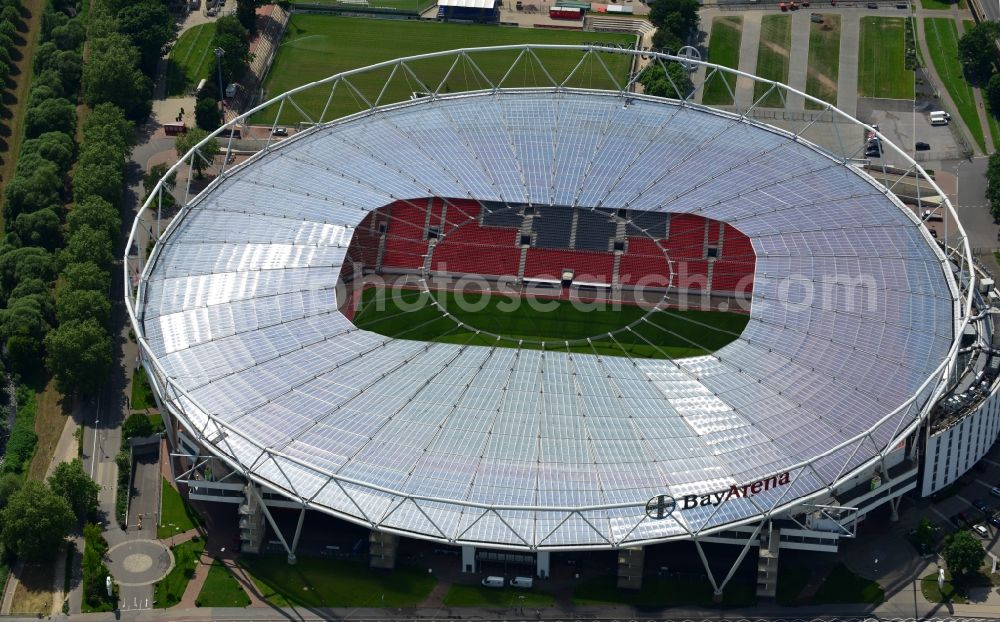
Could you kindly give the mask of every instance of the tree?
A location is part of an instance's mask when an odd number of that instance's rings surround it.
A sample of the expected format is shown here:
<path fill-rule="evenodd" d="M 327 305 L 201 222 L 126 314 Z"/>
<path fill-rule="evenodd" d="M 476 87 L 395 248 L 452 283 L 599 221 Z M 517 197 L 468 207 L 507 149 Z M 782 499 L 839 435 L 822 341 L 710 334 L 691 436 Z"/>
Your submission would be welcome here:
<path fill-rule="evenodd" d="M 53 209 L 46 208 L 33 212 L 19 214 L 15 220 L 14 227 L 22 243 L 27 246 L 35 246 L 42 247 L 50 251 L 54 250 L 60 245 L 62 237 L 62 229 L 59 217 Z"/>
<path fill-rule="evenodd" d="M 983 21 L 966 30 L 958 43 L 958 57 L 962 64 L 967 79 L 974 84 L 983 84 L 988 80 L 992 72 L 996 52 L 994 43 L 1000 34 L 1000 24 L 992 21 Z"/>
<path fill-rule="evenodd" d="M 979 541 L 973 537 L 969 531 L 962 530 L 945 536 L 942 554 L 949 569 L 953 575 L 963 575 L 976 572 L 980 569 L 986 554 Z"/>
<path fill-rule="evenodd" d="M 205 97 L 197 100 L 195 111 L 196 124 L 198 128 L 208 131 L 216 130 L 221 124 L 221 116 L 217 99 Z"/>
<path fill-rule="evenodd" d="M 63 287 L 60 291 L 60 296 L 64 291 L 85 290 L 93 290 L 104 293 L 108 293 L 110 286 L 110 274 L 95 264 L 88 262 L 67 264 L 62 272 L 63 280 Z"/>
<path fill-rule="evenodd" d="M 11 496 L 21 488 L 22 480 L 20 476 L 14 473 L 8 473 L 0 476 L 0 511 L 6 506 Z"/>
<path fill-rule="evenodd" d="M 242 74 L 246 65 L 250 60 L 249 45 L 249 37 L 247 31 L 236 17 L 226 16 L 216 20 L 214 37 L 212 44 L 212 48 L 222 48 L 225 52 L 221 60 L 221 68 L 224 81 L 228 83 L 238 79 Z"/>
<path fill-rule="evenodd" d="M 688 72 L 678 62 L 667 62 L 666 67 L 666 75 L 663 68 L 659 63 L 649 66 L 639 78 L 639 82 L 643 85 L 644 93 L 655 96 L 676 99 L 685 97 L 690 94 L 694 87 Z"/>
<path fill-rule="evenodd" d="M 61 132 L 46 132 L 35 138 L 24 141 L 21 147 L 20 158 L 35 154 L 56 164 L 61 174 L 67 172 L 74 161 L 76 146 L 72 136 Z"/>
<path fill-rule="evenodd" d="M 101 326 L 110 327 L 111 304 L 105 292 L 94 290 L 64 290 L 59 293 L 56 305 L 56 318 L 60 324 L 91 319 L 96 320 Z"/>
<path fill-rule="evenodd" d="M 212 162 L 219 152 L 219 148 L 217 140 L 213 138 L 200 147 L 198 152 L 192 156 L 192 165 L 198 178 L 201 178 L 205 169 L 209 167 Z M 175 142 L 175 147 L 178 157 L 182 157 L 203 139 L 207 137 L 208 133 L 201 129 L 195 128 L 180 136 L 178 136 Z"/>
<path fill-rule="evenodd" d="M 60 253 L 60 261 L 62 265 L 83 262 L 93 263 L 103 268 L 108 267 L 113 262 L 112 245 L 111 239 L 106 231 L 102 229 L 94 229 L 87 225 L 82 225 L 69 239 L 66 245 Z"/>
<path fill-rule="evenodd" d="M 120 232 L 121 220 L 118 211 L 111 203 L 97 196 L 90 196 L 77 204 L 68 214 L 66 220 L 70 235 L 76 234 L 85 224 L 93 229 L 106 231 L 111 239 L 116 238 Z"/>
<path fill-rule="evenodd" d="M 84 98 L 87 104 L 94 106 L 104 103 L 112 103 L 122 108 L 129 119 L 142 119 L 147 116 L 151 107 L 152 82 L 138 67 L 140 58 L 139 53 L 126 36 L 119 33 L 112 33 L 104 37 L 91 41 L 88 60 L 83 69 Z"/>
<path fill-rule="evenodd" d="M 117 15 L 121 32 L 127 35 L 140 52 L 141 65 L 147 75 L 154 75 L 158 61 L 167 45 L 176 38 L 178 27 L 164 3 L 159 0 L 144 0 L 126 5 Z"/>
<path fill-rule="evenodd" d="M 252 35 L 256 33 L 256 8 L 262 4 L 259 0 L 237 0 L 236 16 L 240 24 Z"/>
<path fill-rule="evenodd" d="M 990 155 L 988 163 L 987 174 L 987 184 L 986 197 L 990 204 L 990 210 L 995 222 L 1000 222 L 1000 150 Z"/>
<path fill-rule="evenodd" d="M 63 184 L 58 168 L 53 162 L 47 165 L 37 167 L 28 174 L 15 175 L 7 184 L 5 190 L 6 201 L 4 207 L 4 214 L 7 222 L 13 222 L 19 213 L 36 211 L 61 202 L 61 191 Z"/>
<path fill-rule="evenodd" d="M 54 256 L 43 248 L 33 247 L 18 247 L 2 246 L 0 250 L 0 290 L 7 292 L 12 291 L 17 284 L 27 279 L 38 279 L 47 283 L 52 281 L 56 275 Z"/>
<path fill-rule="evenodd" d="M 121 164 L 117 163 L 90 164 L 78 166 L 73 175 L 73 196 L 79 203 L 90 197 L 97 196 L 114 205 L 119 204 L 123 193 L 123 183 L 124 179 Z"/>
<path fill-rule="evenodd" d="M 129 416 L 122 425 L 121 433 L 122 439 L 127 440 L 133 438 L 138 438 L 151 436 L 155 431 L 150 420 L 145 414 L 136 413 Z"/>
<path fill-rule="evenodd" d="M 91 142 L 99 140 L 119 145 L 126 150 L 134 144 L 135 137 L 134 132 L 134 123 L 126 118 L 121 108 L 111 103 L 105 103 L 95 106 L 88 116 L 83 126 L 84 142 Z"/>
<path fill-rule="evenodd" d="M 80 19 L 72 19 L 63 25 L 54 27 L 51 32 L 50 38 L 61 50 L 77 50 L 82 46 L 85 36 L 85 30 Z"/>
<path fill-rule="evenodd" d="M 56 495 L 42 482 L 28 480 L 9 499 L 7 505 L 0 514 L 0 538 L 6 549 L 27 560 L 48 560 L 53 558 L 68 534 L 74 522 L 74 516 L 68 501 Z"/>
<path fill-rule="evenodd" d="M 654 35 L 653 42 L 654 46 L 661 49 L 670 49 L 675 52 L 686 43 L 691 34 L 696 31 L 699 25 L 698 13 L 700 6 L 698 0 L 656 0 L 650 7 L 649 19 L 651 23 L 659 29 Z M 669 43 L 669 45 L 660 45 L 663 43 Z"/>
<path fill-rule="evenodd" d="M 58 465 L 48 479 L 49 486 L 53 493 L 67 500 L 78 521 L 82 521 L 86 518 L 95 514 L 98 507 L 98 495 L 101 487 L 83 470 L 82 462 L 77 458 L 70 462 L 63 462 Z"/>
<path fill-rule="evenodd" d="M 106 331 L 95 319 L 64 323 L 47 334 L 44 342 L 47 353 L 46 366 L 55 377 L 62 392 L 67 393 L 81 392 L 86 395 L 93 395 L 100 389 L 110 372 L 112 361 L 112 341 Z"/>
<path fill-rule="evenodd" d="M 75 131 L 76 123 L 76 109 L 68 100 L 62 98 L 46 99 L 35 107 L 28 109 L 25 115 L 25 133 L 28 138 L 35 138 L 46 132 L 57 131 L 72 135 Z"/>
<path fill-rule="evenodd" d="M 995 117 L 1000 118 L 1000 74 L 993 74 L 990 78 L 985 88 L 984 94 L 988 103 L 989 112 Z"/>

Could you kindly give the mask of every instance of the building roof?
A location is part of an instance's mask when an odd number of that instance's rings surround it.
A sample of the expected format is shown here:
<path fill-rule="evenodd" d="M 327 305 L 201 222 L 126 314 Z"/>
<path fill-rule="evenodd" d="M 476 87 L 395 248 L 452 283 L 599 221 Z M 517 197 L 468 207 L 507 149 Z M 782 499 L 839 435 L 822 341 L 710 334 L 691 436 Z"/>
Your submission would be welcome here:
<path fill-rule="evenodd" d="M 234 464 L 242 465 L 267 486 L 353 520 L 427 538 L 528 548 L 597 546 L 678 537 L 739 521 L 823 489 L 897 440 L 937 385 L 927 381 L 947 357 L 954 338 L 957 293 L 941 252 L 909 209 L 859 169 L 791 135 L 728 114 L 637 97 L 624 107 L 618 93 L 501 92 L 417 100 L 300 134 L 239 167 L 199 196 L 156 248 L 139 317 L 155 363 L 183 393 L 174 400 L 183 420 Z M 515 203 L 617 207 L 696 214 L 730 223 L 750 237 L 757 256 L 751 319 L 740 337 L 712 355 L 670 361 L 407 341 L 358 330 L 338 310 L 336 283 L 354 228 L 368 212 L 401 198 L 430 195 Z M 677 509 L 668 520 L 645 520 L 642 505 L 655 495 L 691 496 L 732 490 L 748 492 L 719 504 Z"/>
<path fill-rule="evenodd" d="M 438 6 L 486 9 L 491 9 L 495 7 L 498 1 L 499 0 L 438 0 Z"/>

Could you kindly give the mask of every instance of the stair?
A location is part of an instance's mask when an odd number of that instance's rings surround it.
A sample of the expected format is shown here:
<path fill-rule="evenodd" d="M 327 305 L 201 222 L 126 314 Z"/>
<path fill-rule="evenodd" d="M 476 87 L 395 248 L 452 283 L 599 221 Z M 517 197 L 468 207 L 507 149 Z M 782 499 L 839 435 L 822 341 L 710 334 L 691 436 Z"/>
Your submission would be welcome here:
<path fill-rule="evenodd" d="M 532 214 L 526 214 L 522 221 L 521 227 L 519 233 L 519 241 L 521 236 L 527 235 L 530 238 L 532 232 L 534 215 Z M 521 246 L 520 251 L 520 255 L 517 276 L 519 282 L 524 278 L 525 268 L 526 267 L 528 246 Z"/>
<path fill-rule="evenodd" d="M 776 594 L 779 550 L 780 546 L 780 528 L 775 531 L 769 521 L 767 528 L 761 532 L 757 573 L 757 598 L 774 600 Z"/>
<path fill-rule="evenodd" d="M 386 569 L 394 569 L 396 562 L 399 536 L 390 533 L 375 531 L 371 531 L 369 538 L 369 565 L 371 568 Z"/>
<path fill-rule="evenodd" d="M 254 484 L 247 484 L 244 488 L 245 501 L 239 506 L 239 522 L 241 546 L 241 553 L 259 554 L 262 546 L 265 529 L 264 523 L 265 519 L 262 509 L 258 500 L 258 495 L 252 493 L 250 488 Z"/>

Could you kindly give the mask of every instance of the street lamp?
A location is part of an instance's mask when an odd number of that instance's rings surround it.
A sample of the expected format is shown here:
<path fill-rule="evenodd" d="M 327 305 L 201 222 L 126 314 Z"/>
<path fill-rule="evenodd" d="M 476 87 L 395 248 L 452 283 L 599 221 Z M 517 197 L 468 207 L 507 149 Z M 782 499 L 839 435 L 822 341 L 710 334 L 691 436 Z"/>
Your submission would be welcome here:
<path fill-rule="evenodd" d="M 214 49 L 214 53 L 217 59 L 217 69 L 219 85 L 219 100 L 220 102 L 224 99 L 225 95 L 223 88 L 223 84 L 221 70 L 221 58 L 225 55 L 225 51 L 222 47 L 218 47 Z"/>

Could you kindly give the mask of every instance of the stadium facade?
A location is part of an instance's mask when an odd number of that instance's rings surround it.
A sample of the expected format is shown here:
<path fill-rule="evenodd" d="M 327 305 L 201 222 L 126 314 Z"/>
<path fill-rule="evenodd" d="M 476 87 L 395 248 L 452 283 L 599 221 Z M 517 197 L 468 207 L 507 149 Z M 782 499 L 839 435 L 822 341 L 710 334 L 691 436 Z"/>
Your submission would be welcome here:
<path fill-rule="evenodd" d="M 646 96 L 635 86 L 642 72 L 678 59 L 626 50 L 564 46 L 512 46 L 424 55 L 353 71 L 289 92 L 228 123 L 227 153 L 208 165 L 212 182 L 193 196 L 191 163 L 201 156 L 196 148 L 169 171 L 188 175 L 179 211 L 165 227 L 160 217 L 166 186 L 158 184 L 133 227 L 125 262 L 127 306 L 175 457 L 177 481 L 188 485 L 191 498 L 239 504 L 244 548 L 259 551 L 269 526 L 293 562 L 307 508 L 372 528 L 372 563 L 391 566 L 399 535 L 463 547 L 463 569 L 476 571 L 476 549 L 522 551 L 535 556 L 538 576 L 548 575 L 551 552 L 620 549 L 619 584 L 631 588 L 641 583 L 643 546 L 678 540 L 694 541 L 717 595 L 733 575 L 715 576 L 700 545 L 723 542 L 759 552 L 758 594 L 773 596 L 778 549 L 833 551 L 873 509 L 938 491 L 965 473 L 993 444 L 1000 424 L 990 302 L 993 284 L 974 264 L 964 232 L 948 200 L 919 165 L 884 138 L 882 162 L 864 160 L 866 126 L 828 104 L 793 129 L 764 124 L 752 110 L 704 108 L 690 92 L 667 98 Z M 471 275 L 524 288 L 541 283 L 559 295 L 618 299 L 641 288 L 633 275 L 659 275 L 649 312 L 671 313 L 681 297 L 749 303 L 746 327 L 722 348 L 683 358 L 610 355 L 582 343 L 434 343 L 388 337 L 353 326 L 354 296 L 369 277 L 407 278 L 427 292 L 435 278 Z M 279 142 L 247 125 L 251 115 L 295 110 L 303 130 Z M 353 92 L 365 109 L 330 122 L 324 117 L 335 93 Z M 511 69 L 492 82 L 475 58 L 511 53 Z M 268 509 L 301 508 L 298 530 L 282 534 Z M 695 70 L 695 91 L 732 70 L 687 60 Z M 504 81 L 530 59 L 541 82 L 509 89 Z M 312 88 L 331 93 L 322 111 L 305 111 L 295 98 Z M 356 85 L 367 72 L 380 72 L 387 86 L 368 98 Z M 459 91 L 448 80 L 462 66 L 486 84 Z M 554 53 L 578 57 L 567 76 L 543 69 Z M 416 85 L 410 98 L 383 99 L 396 75 Z M 607 59 L 626 56 L 632 64 L 631 79 L 617 81 Z M 943 235 L 934 240 L 919 215 L 942 214 Z M 451 68 L 433 81 L 419 77 L 429 59 Z M 817 101 L 780 84 L 760 80 L 770 92 Z M 617 345 L 637 331 L 630 326 L 601 337 Z M 614 89 L 582 88 L 598 74 L 616 84 Z M 477 336 L 520 338 L 457 322 Z"/>

